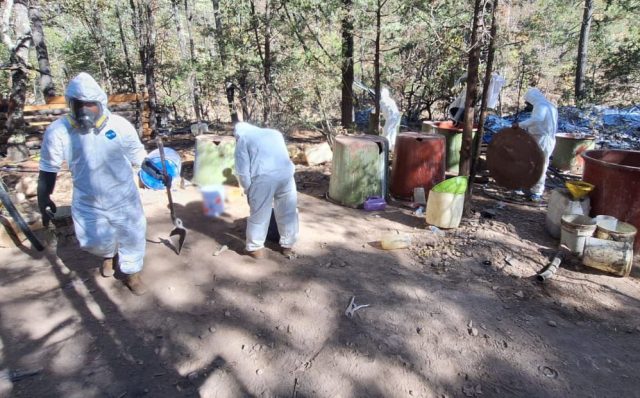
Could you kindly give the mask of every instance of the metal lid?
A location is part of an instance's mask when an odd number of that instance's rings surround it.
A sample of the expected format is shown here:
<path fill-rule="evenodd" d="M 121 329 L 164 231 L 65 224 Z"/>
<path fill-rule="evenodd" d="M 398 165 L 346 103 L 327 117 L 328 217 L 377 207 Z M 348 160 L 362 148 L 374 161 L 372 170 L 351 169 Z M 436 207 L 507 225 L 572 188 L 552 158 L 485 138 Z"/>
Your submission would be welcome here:
<path fill-rule="evenodd" d="M 487 149 L 487 167 L 497 184 L 508 189 L 528 189 L 534 186 L 544 171 L 544 155 L 535 139 L 523 129 L 517 128 L 504 128 L 494 135 Z"/>

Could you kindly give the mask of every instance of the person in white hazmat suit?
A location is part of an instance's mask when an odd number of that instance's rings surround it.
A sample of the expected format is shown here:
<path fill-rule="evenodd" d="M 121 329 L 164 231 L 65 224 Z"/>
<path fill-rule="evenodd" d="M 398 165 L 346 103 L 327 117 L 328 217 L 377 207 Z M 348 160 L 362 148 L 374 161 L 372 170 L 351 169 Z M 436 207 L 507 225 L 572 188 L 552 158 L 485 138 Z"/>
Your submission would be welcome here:
<path fill-rule="evenodd" d="M 234 134 L 236 139 L 235 158 L 236 175 L 242 188 L 247 196 L 250 209 L 246 230 L 246 253 L 255 258 L 263 258 L 267 256 L 264 246 L 268 231 L 271 215 L 273 209 L 280 237 L 279 243 L 284 255 L 288 256 L 292 254 L 292 249 L 298 238 L 299 233 L 297 203 L 297 192 L 294 177 L 295 168 L 289 157 L 288 151 L 282 133 L 276 130 L 257 127 L 244 122 L 236 123 Z"/>
<path fill-rule="evenodd" d="M 124 284 L 136 295 L 145 294 L 146 288 L 140 277 L 145 251 L 146 222 L 132 166 L 141 166 L 147 155 L 134 127 L 125 118 L 110 113 L 107 107 L 107 95 L 89 74 L 81 73 L 69 82 L 65 94 L 70 113 L 52 123 L 45 132 L 41 148 L 40 173 L 38 183 L 38 201 L 44 225 L 48 225 L 50 218 L 49 211 L 55 213 L 56 207 L 50 197 L 54 189 L 56 177 L 64 161 L 68 165 L 73 181 L 73 193 L 71 209 L 77 239 L 84 250 L 102 258 L 101 272 L 104 277 L 113 276 L 115 266 L 125 275 Z"/>
<path fill-rule="evenodd" d="M 530 88 L 526 93 L 524 97 L 525 103 L 533 107 L 530 118 L 520 123 L 514 123 L 512 127 L 516 128 L 519 127 L 528 131 L 535 139 L 544 154 L 545 161 L 542 175 L 536 184 L 530 190 L 530 199 L 533 201 L 540 201 L 544 192 L 546 176 L 546 171 L 549 164 L 549 159 L 554 149 L 556 141 L 556 135 L 558 124 L 558 115 L 556 106 L 546 99 L 541 91 L 536 88 Z"/>
<path fill-rule="evenodd" d="M 389 149 L 393 151 L 395 144 L 401 121 L 401 114 L 394 100 L 390 96 L 389 90 L 386 87 L 381 89 L 380 109 L 386 122 L 383 127 L 383 136 L 389 141 Z"/>

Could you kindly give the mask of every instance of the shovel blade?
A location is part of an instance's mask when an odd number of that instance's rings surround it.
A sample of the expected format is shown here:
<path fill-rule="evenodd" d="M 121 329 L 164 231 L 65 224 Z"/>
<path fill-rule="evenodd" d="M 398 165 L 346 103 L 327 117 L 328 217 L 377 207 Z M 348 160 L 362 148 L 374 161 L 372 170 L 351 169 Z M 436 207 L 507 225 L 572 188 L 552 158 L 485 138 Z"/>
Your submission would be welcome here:
<path fill-rule="evenodd" d="M 183 246 L 186 236 L 186 229 L 179 227 L 175 227 L 170 233 L 169 237 L 172 244 L 177 254 L 179 255 Z"/>

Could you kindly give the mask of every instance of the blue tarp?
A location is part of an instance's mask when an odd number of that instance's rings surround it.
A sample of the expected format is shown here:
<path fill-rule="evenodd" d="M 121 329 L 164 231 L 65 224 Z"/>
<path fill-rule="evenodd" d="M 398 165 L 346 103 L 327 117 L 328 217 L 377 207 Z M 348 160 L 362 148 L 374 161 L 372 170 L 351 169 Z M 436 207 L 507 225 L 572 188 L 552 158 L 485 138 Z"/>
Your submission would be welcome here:
<path fill-rule="evenodd" d="M 578 133 L 594 135 L 599 138 L 597 142 L 600 147 L 607 148 L 630 149 L 640 150 L 640 105 L 631 107 L 619 108 L 595 107 L 584 109 L 573 107 L 563 107 L 559 108 L 558 132 L 565 133 Z M 508 127 L 515 121 L 515 115 L 510 115 L 503 118 L 496 115 L 489 115 L 485 122 L 485 129 L 484 142 L 489 143 L 493 135 L 503 128 Z M 518 116 L 519 122 L 531 117 L 529 112 L 521 112 Z"/>

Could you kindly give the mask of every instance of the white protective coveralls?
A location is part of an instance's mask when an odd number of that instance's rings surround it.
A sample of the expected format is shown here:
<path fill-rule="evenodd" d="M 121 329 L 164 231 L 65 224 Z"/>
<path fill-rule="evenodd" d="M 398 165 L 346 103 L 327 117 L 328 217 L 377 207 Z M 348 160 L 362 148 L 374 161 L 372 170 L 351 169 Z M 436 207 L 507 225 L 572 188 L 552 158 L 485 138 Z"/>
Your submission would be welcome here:
<path fill-rule="evenodd" d="M 538 143 L 545 157 L 544 172 L 534 187 L 530 188 L 532 193 L 538 195 L 542 195 L 545 187 L 546 171 L 549 164 L 549 159 L 555 147 L 558 122 L 558 115 L 556 106 L 547 100 L 539 89 L 535 88 L 530 88 L 526 93 L 524 97 L 525 101 L 533 105 L 533 110 L 530 118 L 524 121 L 519 123 L 519 127 L 528 131 L 535 139 Z"/>
<path fill-rule="evenodd" d="M 41 150 L 40 171 L 58 173 L 64 160 L 71 171 L 73 182 L 72 215 L 76 235 L 81 247 L 92 254 L 105 258 L 113 257 L 118 253 L 120 270 L 126 274 L 133 274 L 142 270 L 145 251 L 146 220 L 135 181 L 132 165 L 139 167 L 147 155 L 135 129 L 126 119 L 110 113 L 107 108 L 107 95 L 90 75 L 81 73 L 69 82 L 65 94 L 68 104 L 72 98 L 83 101 L 101 103 L 105 120 L 95 129 L 80 129 L 70 116 L 63 117 L 52 123 L 45 132 Z"/>
<path fill-rule="evenodd" d="M 389 90 L 386 88 L 382 88 L 381 92 L 380 109 L 386 122 L 383 127 L 383 136 L 389 140 L 389 149 L 393 151 L 395 144 L 401 121 L 401 114 L 394 100 L 390 96 Z"/>
<path fill-rule="evenodd" d="M 236 175 L 248 198 L 250 209 L 246 232 L 246 251 L 255 251 L 263 248 L 268 231 L 272 209 L 273 207 L 280 237 L 280 246 L 284 248 L 292 248 L 297 241 L 299 232 L 297 204 L 297 192 L 294 177 L 295 168 L 290 159 L 283 135 L 277 130 L 256 127 L 247 123 L 241 122 L 235 125 L 234 134 L 236 138 L 235 161 Z"/>
<path fill-rule="evenodd" d="M 506 80 L 501 76 L 493 72 L 488 89 L 487 108 L 491 109 L 495 109 L 498 104 L 499 97 L 502 87 L 506 84 Z M 466 94 L 467 88 L 465 84 L 462 89 L 449 107 L 449 113 L 454 121 L 461 123 L 463 118 L 466 99 Z M 455 84 L 456 86 L 467 80 L 467 75 L 466 73 L 458 79 Z"/>

